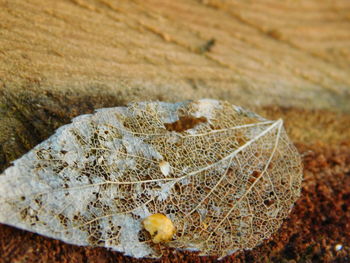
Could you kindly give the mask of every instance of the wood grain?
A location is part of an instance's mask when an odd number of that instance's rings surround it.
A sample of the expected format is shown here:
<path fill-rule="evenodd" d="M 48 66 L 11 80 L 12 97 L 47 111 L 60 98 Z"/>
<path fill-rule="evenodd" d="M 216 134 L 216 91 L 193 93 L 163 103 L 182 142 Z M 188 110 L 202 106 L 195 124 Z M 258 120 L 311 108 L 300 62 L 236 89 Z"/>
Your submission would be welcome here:
<path fill-rule="evenodd" d="M 123 96 L 130 100 L 155 99 L 161 95 L 162 99 L 173 101 L 192 98 L 209 97 L 224 99 L 243 105 L 276 105 L 349 110 L 350 86 L 350 2 L 346 0 L 279 1 L 275 0 L 251 1 L 192 1 L 150 0 L 146 1 L 78 0 L 30 0 L 26 1 L 16 0 L 8 1 L 0 0 L 0 77 L 3 87 L 23 88 L 29 85 L 36 86 L 41 90 L 77 90 L 88 93 L 91 87 L 103 87 L 104 91 Z M 212 39 L 214 43 L 209 50 L 205 48 Z"/>

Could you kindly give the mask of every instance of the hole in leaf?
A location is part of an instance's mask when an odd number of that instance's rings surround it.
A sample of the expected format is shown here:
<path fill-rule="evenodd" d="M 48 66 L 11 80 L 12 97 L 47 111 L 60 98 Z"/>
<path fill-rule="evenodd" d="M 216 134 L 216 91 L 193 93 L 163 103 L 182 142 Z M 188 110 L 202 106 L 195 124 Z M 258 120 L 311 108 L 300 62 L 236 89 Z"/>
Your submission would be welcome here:
<path fill-rule="evenodd" d="M 207 120 L 205 117 L 201 117 L 197 118 L 192 116 L 180 116 L 178 121 L 176 121 L 172 123 L 164 123 L 165 128 L 169 131 L 171 131 L 182 132 L 186 130 L 191 129 L 198 125 L 198 124 L 207 122 Z"/>

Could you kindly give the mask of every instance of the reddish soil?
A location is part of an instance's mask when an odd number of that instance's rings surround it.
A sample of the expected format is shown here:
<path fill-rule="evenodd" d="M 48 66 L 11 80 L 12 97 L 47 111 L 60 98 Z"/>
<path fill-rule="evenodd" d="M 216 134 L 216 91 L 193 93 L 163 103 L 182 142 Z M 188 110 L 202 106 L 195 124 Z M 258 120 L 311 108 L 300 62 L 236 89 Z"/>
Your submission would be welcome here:
<path fill-rule="evenodd" d="M 223 259 L 222 262 L 350 262 L 350 144 L 344 143 L 335 149 L 319 145 L 310 146 L 298 145 L 299 151 L 304 154 L 304 179 L 301 197 L 296 204 L 290 216 L 275 235 L 258 247 L 250 251 L 242 251 Z M 159 260 L 139 260 L 123 256 L 122 254 L 101 248 L 92 248 L 80 247 L 72 245 L 7 226 L 0 225 L 0 262 L 111 262 L 213 262 L 216 258 L 200 257 L 193 253 L 181 252 L 172 250 L 164 251 L 164 256 Z M 335 246 L 340 243 L 343 247 L 341 251 L 336 251 Z"/>
<path fill-rule="evenodd" d="M 310 111 L 294 108 L 268 107 L 258 111 L 269 119 L 283 118 L 287 132 L 296 145 L 303 157 L 304 169 L 304 180 L 301 196 L 291 213 L 277 233 L 261 245 L 250 251 L 242 251 L 224 259 L 220 262 L 350 262 L 350 124 L 350 115 L 346 113 L 314 110 Z M 36 93 L 27 88 L 25 92 L 14 95 L 8 91 L 0 92 L 0 113 L 5 112 L 5 117 L 0 118 L 0 171 L 9 166 L 11 160 L 16 159 L 52 134 L 55 129 L 68 122 L 75 116 L 92 112 L 97 108 L 116 106 L 125 104 L 119 97 L 107 96 L 90 96 L 86 97 L 76 94 Z M 103 248 L 80 247 L 0 224 L 0 262 L 74 262 L 154 262 L 154 260 L 139 260 L 123 256 L 121 253 L 113 252 Z M 200 257 L 193 253 L 166 250 L 162 259 L 155 262 L 213 262 L 216 258 Z M 339 251 L 334 250 L 337 244 L 341 244 L 344 248 Z"/>

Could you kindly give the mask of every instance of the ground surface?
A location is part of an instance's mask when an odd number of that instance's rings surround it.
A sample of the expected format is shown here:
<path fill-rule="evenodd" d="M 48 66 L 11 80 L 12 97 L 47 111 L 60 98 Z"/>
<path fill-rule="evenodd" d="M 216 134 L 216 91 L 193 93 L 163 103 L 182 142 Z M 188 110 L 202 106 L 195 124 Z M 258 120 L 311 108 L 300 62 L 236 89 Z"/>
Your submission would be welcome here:
<path fill-rule="evenodd" d="M 287 131 L 303 156 L 304 170 L 304 178 L 302 195 L 292 212 L 279 231 L 262 245 L 251 251 L 240 252 L 222 261 L 247 262 L 349 262 L 350 244 L 350 126 L 350 115 L 346 113 L 275 107 L 262 107 L 259 111 L 262 115 L 275 119 L 280 117 L 284 119 Z M 92 112 L 94 108 L 125 104 L 116 98 L 107 99 L 103 96 L 83 97 L 78 95 L 49 93 L 36 95 L 27 90 L 15 95 L 7 91 L 2 92 L 2 109 L 6 114 L 9 125 L 2 126 L 2 133 L 1 168 L 8 166 L 10 160 L 16 158 L 53 133 L 55 128 L 69 121 L 72 116 Z M 110 262 L 141 261 L 124 257 L 119 253 L 108 251 L 102 248 L 85 248 L 65 244 L 61 242 L 7 226 L 0 225 L 0 262 L 87 262 Z M 164 251 L 163 262 L 209 262 L 215 259 L 206 257 L 200 258 L 194 254 L 174 251 Z M 343 249 L 337 252 L 334 247 L 338 244 L 343 244 Z"/>
<path fill-rule="evenodd" d="M 48 137 L 60 126 L 79 114 L 90 113 L 97 108 L 123 105 L 133 100 L 160 100 L 175 101 L 208 97 L 227 100 L 235 104 L 248 107 L 271 119 L 283 118 L 288 133 L 303 156 L 304 176 L 302 195 L 292 212 L 279 231 L 262 245 L 250 251 L 240 252 L 223 260 L 225 262 L 349 262 L 350 246 L 350 28 L 350 2 L 346 0 L 279 1 L 275 0 L 251 1 L 161 1 L 132 1 L 84 0 L 58 1 L 28 0 L 0 1 L 0 170 L 4 170 L 14 160 Z M 0 262 L 141 262 L 101 248 L 84 248 L 70 245 L 0 224 Z M 163 262 L 209 262 L 215 259 L 183 252 L 164 251 Z M 342 244 L 343 250 L 335 251 L 336 244 Z"/>

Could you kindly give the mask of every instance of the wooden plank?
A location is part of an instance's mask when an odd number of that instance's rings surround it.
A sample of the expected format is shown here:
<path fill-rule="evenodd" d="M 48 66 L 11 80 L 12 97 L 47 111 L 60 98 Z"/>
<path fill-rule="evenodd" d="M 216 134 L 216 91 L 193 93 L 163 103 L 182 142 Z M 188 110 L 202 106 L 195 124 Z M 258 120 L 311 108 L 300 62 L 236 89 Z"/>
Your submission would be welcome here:
<path fill-rule="evenodd" d="M 263 1 L 259 2 L 233 1 L 121 1 L 104 0 L 96 1 L 45 1 L 39 0 L 19 1 L 2 1 L 0 5 L 1 22 L 0 55 L 0 77 L 4 86 L 22 87 L 36 82 L 39 89 L 75 90 L 88 91 L 92 85 L 104 85 L 104 89 L 112 93 L 123 92 L 128 88 L 133 89 L 135 99 L 153 99 L 160 89 L 165 100 L 175 100 L 207 96 L 227 99 L 243 105 L 268 105 L 272 104 L 316 108 L 335 108 L 349 111 L 349 100 L 350 72 L 349 61 L 350 26 L 347 12 L 349 5 L 347 0 L 327 1 Z M 204 48 L 212 39 L 214 43 L 210 50 Z M 142 92 L 136 90 L 136 86 L 142 86 Z"/>

